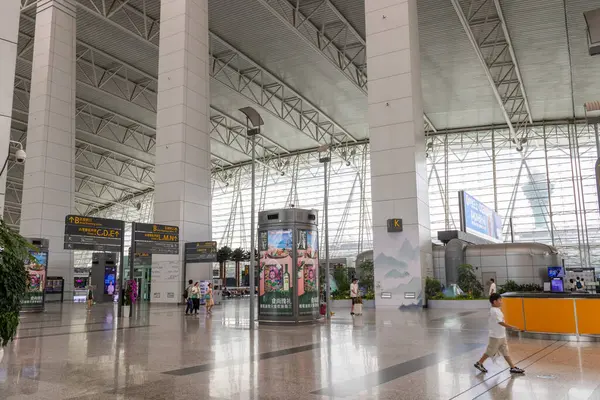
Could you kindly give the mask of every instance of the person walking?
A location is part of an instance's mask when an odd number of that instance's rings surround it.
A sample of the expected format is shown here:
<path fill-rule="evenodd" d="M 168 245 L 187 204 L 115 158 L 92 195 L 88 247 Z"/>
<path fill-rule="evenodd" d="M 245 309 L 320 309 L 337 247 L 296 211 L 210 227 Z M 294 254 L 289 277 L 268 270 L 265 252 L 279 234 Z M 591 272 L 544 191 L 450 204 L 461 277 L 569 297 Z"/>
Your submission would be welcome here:
<path fill-rule="evenodd" d="M 490 285 L 489 293 L 488 295 L 490 296 L 495 293 L 497 293 L 497 289 L 496 286 L 495 281 L 492 277 L 490 280 L 491 284 Z"/>
<path fill-rule="evenodd" d="M 188 286 L 186 288 L 184 292 L 184 298 L 186 302 L 186 306 L 185 315 L 192 314 L 193 308 L 193 302 L 191 296 L 191 290 L 193 286 L 193 280 L 189 280 L 188 282 Z"/>
<path fill-rule="evenodd" d="M 501 310 L 502 302 L 502 296 L 494 292 L 489 299 L 491 306 L 489 316 L 489 339 L 487 349 L 478 362 L 474 363 L 475 368 L 484 373 L 489 371 L 482 365 L 488 358 L 493 357 L 499 353 L 505 358 L 510 367 L 510 373 L 515 374 L 523 374 L 524 370 L 516 366 L 513 362 L 510 356 L 506 336 L 506 328 L 517 330 L 517 328 L 509 325 L 504 322 L 504 316 Z"/>
<path fill-rule="evenodd" d="M 208 283 L 207 287 L 206 300 L 206 309 L 207 315 L 212 314 L 212 308 L 214 305 L 213 293 L 212 284 Z"/>
<path fill-rule="evenodd" d="M 94 304 L 94 299 L 93 290 L 94 288 L 90 283 L 87 288 L 88 288 L 87 297 L 87 310 L 90 312 Z"/>
<path fill-rule="evenodd" d="M 193 304 L 193 308 L 194 314 L 198 314 L 199 309 L 200 305 L 200 293 L 199 282 L 196 282 L 192 287 L 190 291 L 190 296 Z"/>
<path fill-rule="evenodd" d="M 350 296 L 352 301 L 351 310 L 351 315 L 355 315 L 354 311 L 355 305 L 356 304 L 357 304 L 359 300 L 358 293 L 359 290 L 358 285 L 358 280 L 357 278 L 353 278 L 350 287 Z"/>

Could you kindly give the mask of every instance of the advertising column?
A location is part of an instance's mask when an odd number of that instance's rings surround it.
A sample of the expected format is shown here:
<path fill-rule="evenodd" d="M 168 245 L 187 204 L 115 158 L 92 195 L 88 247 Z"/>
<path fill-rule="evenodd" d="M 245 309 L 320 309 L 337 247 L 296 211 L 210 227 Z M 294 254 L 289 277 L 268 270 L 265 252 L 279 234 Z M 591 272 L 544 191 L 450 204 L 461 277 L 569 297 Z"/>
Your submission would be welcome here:
<path fill-rule="evenodd" d="M 34 259 L 25 261 L 25 268 L 28 273 L 26 291 L 25 295 L 22 301 L 22 310 L 40 311 L 44 309 L 44 294 L 48 262 L 48 251 L 42 251 L 38 252 L 30 251 L 30 255 Z"/>
<path fill-rule="evenodd" d="M 259 272 L 259 314 L 263 316 L 283 316 L 288 317 L 293 316 L 292 301 L 292 295 L 293 279 L 291 279 L 293 265 L 292 260 L 293 248 L 292 233 L 292 229 L 274 229 L 259 232 L 260 269 Z"/>
<path fill-rule="evenodd" d="M 312 230 L 298 230 L 297 269 L 299 315 L 316 315 L 319 313 L 318 268 L 318 243 L 317 232 Z"/>

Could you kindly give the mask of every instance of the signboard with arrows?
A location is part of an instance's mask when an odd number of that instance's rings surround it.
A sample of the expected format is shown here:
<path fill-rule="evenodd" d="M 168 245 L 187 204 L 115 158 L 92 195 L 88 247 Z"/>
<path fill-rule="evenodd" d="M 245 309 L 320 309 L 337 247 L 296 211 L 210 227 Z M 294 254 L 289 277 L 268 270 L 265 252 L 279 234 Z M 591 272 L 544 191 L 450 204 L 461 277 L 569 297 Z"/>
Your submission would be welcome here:
<path fill-rule="evenodd" d="M 84 250 L 101 251 L 120 252 L 122 248 L 122 238 L 124 225 L 123 221 L 118 220 L 72 215 L 65 216 L 65 226 L 64 249 L 69 250 Z"/>
<path fill-rule="evenodd" d="M 179 228 L 176 226 L 154 224 L 134 223 L 133 228 L 134 232 L 133 237 L 133 246 L 136 252 L 145 252 L 151 254 L 179 254 Z"/>
<path fill-rule="evenodd" d="M 206 241 L 204 242 L 199 242 L 185 243 L 185 257 L 186 261 L 192 263 L 213 262 L 217 261 L 217 241 Z"/>

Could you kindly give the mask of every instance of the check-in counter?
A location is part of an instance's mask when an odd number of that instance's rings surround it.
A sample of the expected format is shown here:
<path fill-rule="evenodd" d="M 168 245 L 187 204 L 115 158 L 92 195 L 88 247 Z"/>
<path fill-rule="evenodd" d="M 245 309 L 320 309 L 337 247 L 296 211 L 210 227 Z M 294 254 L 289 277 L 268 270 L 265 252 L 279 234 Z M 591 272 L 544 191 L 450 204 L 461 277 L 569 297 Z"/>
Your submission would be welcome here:
<path fill-rule="evenodd" d="M 600 340 L 600 294 L 572 293 L 507 293 L 502 295 L 503 299 L 503 311 L 506 323 L 515 326 L 524 332 L 525 336 L 545 338 L 556 338 L 581 341 Z"/>

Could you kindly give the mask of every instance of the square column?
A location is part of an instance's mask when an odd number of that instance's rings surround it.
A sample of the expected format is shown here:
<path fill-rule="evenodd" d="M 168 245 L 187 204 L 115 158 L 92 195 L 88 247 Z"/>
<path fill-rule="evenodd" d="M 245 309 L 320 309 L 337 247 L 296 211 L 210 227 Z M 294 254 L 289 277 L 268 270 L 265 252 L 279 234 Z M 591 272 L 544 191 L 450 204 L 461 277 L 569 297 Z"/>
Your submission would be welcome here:
<path fill-rule="evenodd" d="M 180 256 L 153 255 L 152 286 L 151 300 L 157 302 L 180 302 L 183 283 L 183 255 L 185 242 L 211 240 L 211 204 L 210 181 L 211 177 L 209 115 L 210 99 L 209 93 L 208 10 L 207 0 L 162 0 L 159 57 L 156 164 L 154 210 L 154 222 L 159 224 L 176 225 L 180 227 Z M 200 268 L 213 268 L 207 264 L 201 264 Z"/>
<path fill-rule="evenodd" d="M 20 232 L 25 237 L 49 239 L 48 276 L 63 276 L 65 283 L 65 298 L 70 300 L 73 284 L 73 252 L 63 250 L 64 242 L 64 218 L 72 211 L 74 203 L 75 120 L 76 60 L 76 0 L 40 0 L 37 4 L 27 139 L 27 159 L 25 167 Z"/>
<path fill-rule="evenodd" d="M 417 10 L 417 0 L 366 0 L 367 58 L 369 77 L 368 100 L 371 158 L 371 185 L 373 216 L 374 266 L 376 293 L 376 306 L 419 307 L 424 303 L 423 283 L 426 275 L 433 275 L 429 212 L 428 188 L 425 152 Z M 404 231 L 392 233 L 387 232 L 387 219 L 402 218 Z"/>
<path fill-rule="evenodd" d="M 5 161 L 9 151 L 9 143 L 11 135 L 11 124 L 17 51 L 20 16 L 20 0 L 4 0 L 0 17 L 0 171 L 5 164 Z M 0 177 L 0 218 L 4 217 L 4 209 L 6 180 L 8 168 L 8 163 Z"/>

